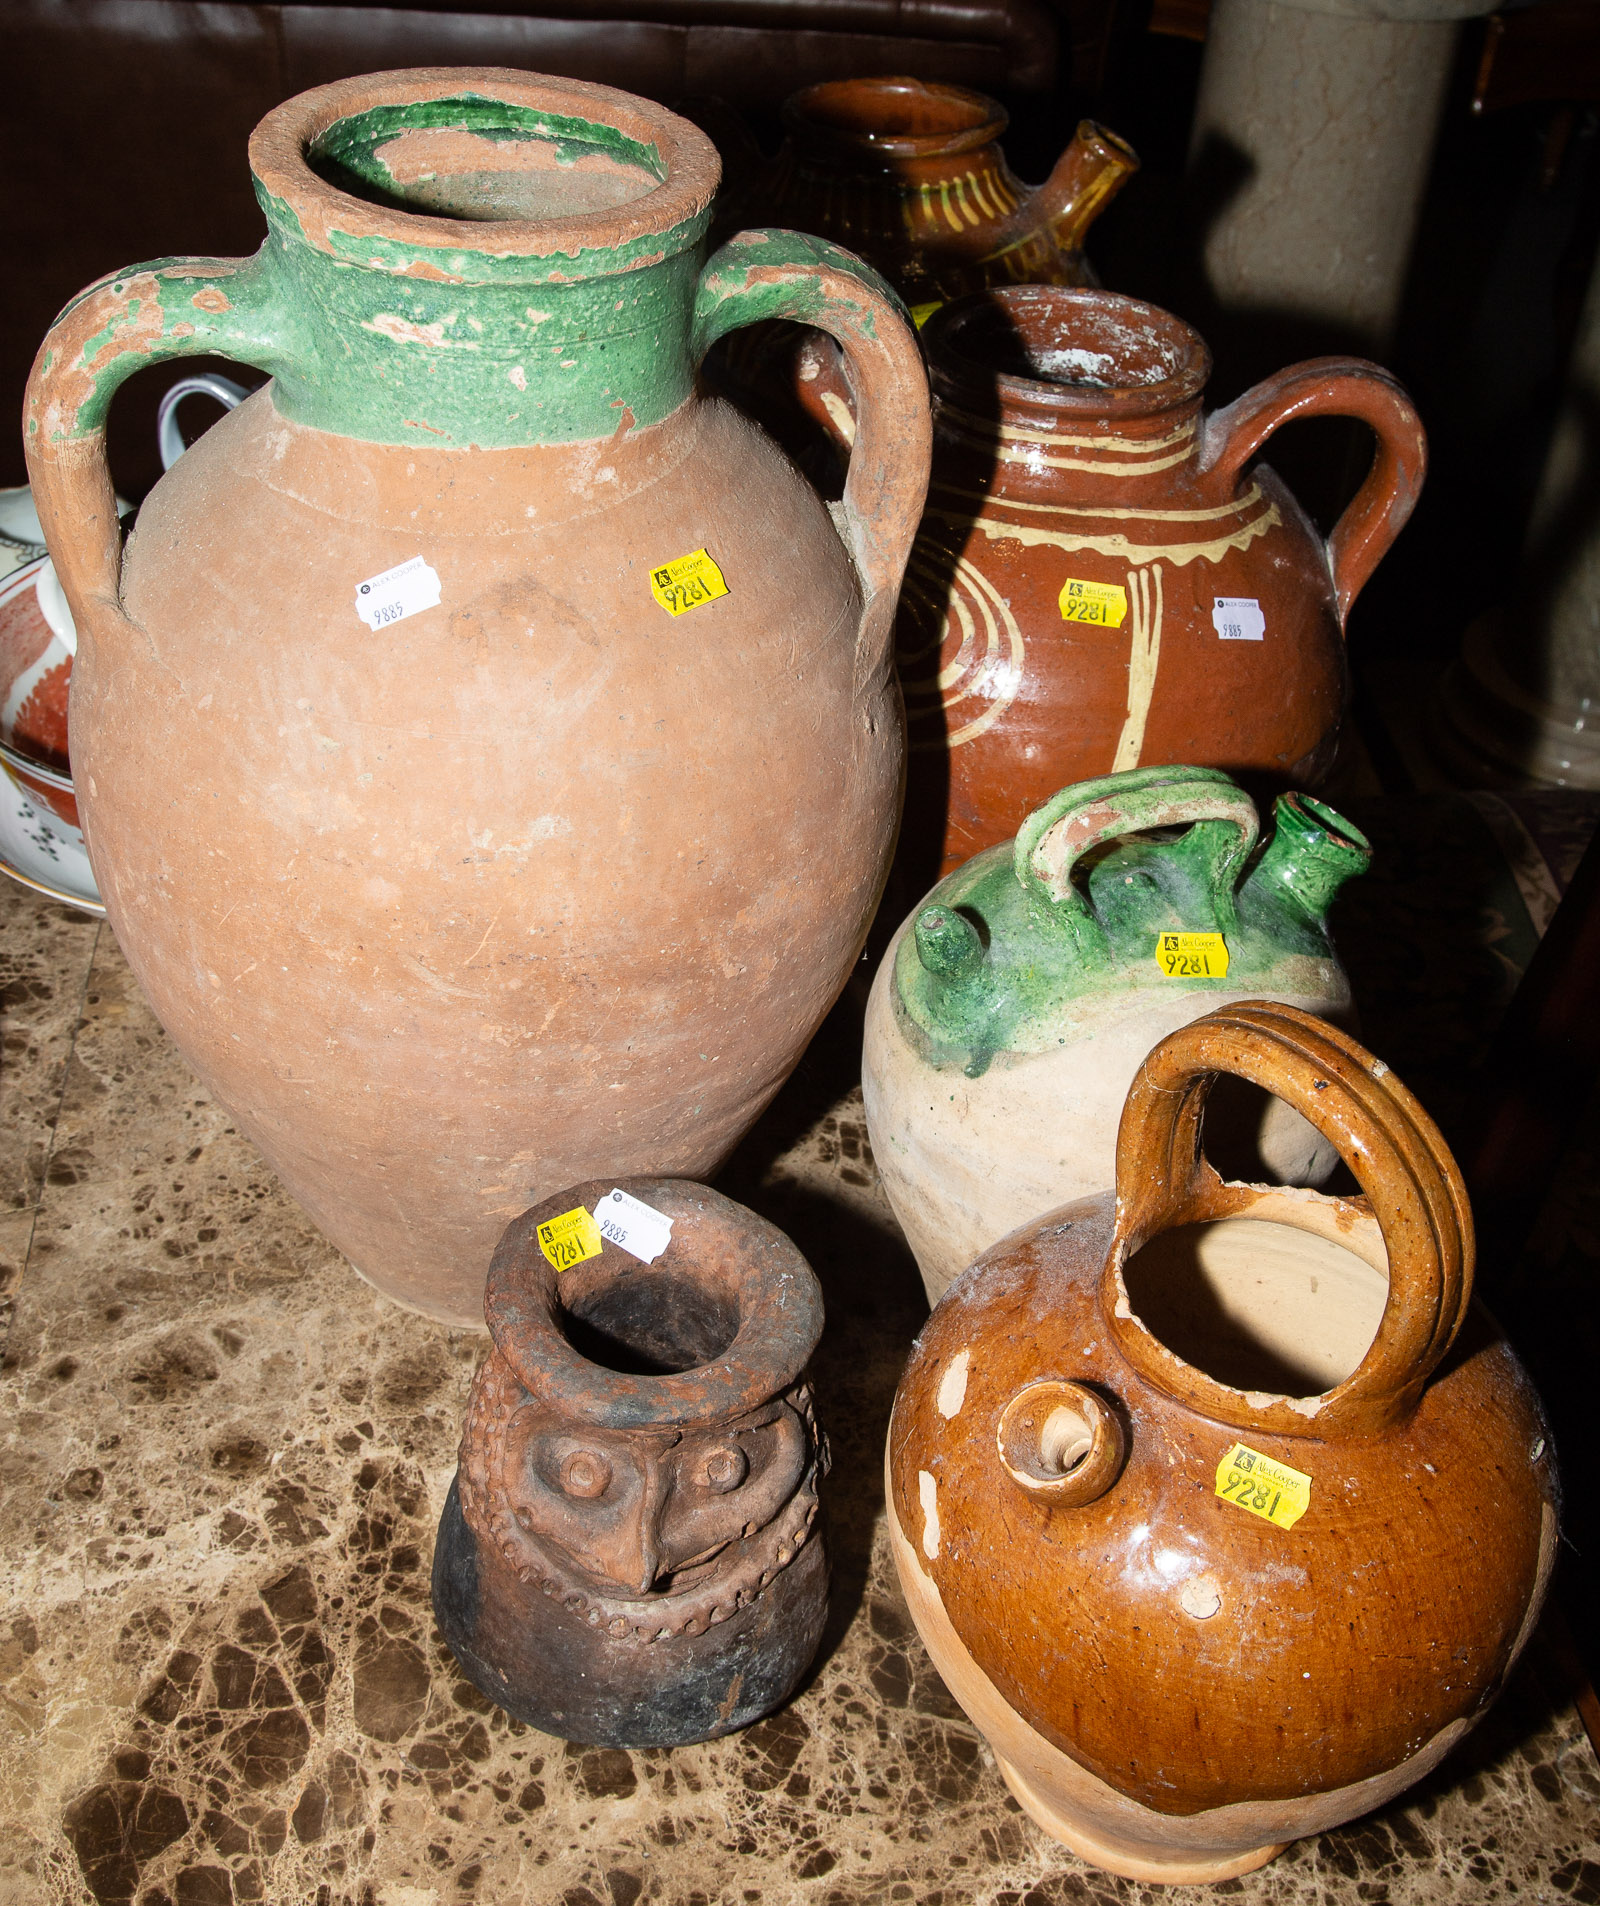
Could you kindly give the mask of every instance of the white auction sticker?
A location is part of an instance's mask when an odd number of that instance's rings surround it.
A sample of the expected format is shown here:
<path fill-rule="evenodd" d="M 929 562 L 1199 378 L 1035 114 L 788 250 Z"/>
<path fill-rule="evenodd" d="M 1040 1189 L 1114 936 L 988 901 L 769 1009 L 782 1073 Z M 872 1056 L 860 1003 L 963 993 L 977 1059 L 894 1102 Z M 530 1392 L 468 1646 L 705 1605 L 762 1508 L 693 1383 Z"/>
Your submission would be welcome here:
<path fill-rule="evenodd" d="M 1213 625 L 1219 638 L 1227 640 L 1263 641 L 1265 632 L 1264 614 L 1257 599 L 1216 597 L 1212 614 Z"/>
<path fill-rule="evenodd" d="M 356 613 L 375 632 L 441 602 L 441 583 L 437 573 L 420 555 L 359 584 L 355 596 Z"/>
<path fill-rule="evenodd" d="M 674 1220 L 618 1187 L 596 1205 L 593 1216 L 603 1236 L 648 1264 L 665 1251 L 670 1240 Z"/>

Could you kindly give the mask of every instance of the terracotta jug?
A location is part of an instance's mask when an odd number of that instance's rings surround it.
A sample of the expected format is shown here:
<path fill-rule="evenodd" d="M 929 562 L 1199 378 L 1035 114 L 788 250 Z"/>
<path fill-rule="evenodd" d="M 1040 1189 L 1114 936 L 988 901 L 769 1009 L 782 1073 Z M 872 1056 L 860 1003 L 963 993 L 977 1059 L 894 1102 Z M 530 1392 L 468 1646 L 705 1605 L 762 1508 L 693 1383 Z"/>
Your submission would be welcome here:
<path fill-rule="evenodd" d="M 1488 1313 L 1471 1305 L 1473 1226 L 1460 1174 L 1426 1112 L 1385 1067 L 1344 1035 L 1291 1008 L 1255 1003 L 1223 1007 L 1164 1039 L 1134 1080 L 1119 1134 L 1115 1191 L 1062 1207 L 1004 1240 L 951 1290 L 920 1337 L 897 1394 L 887 1447 L 893 1553 L 916 1623 L 945 1682 L 990 1741 L 1013 1793 L 1035 1820 L 1087 1860 L 1133 1879 L 1220 1881 L 1265 1863 L 1288 1842 L 1379 1807 L 1435 1766 L 1493 1701 L 1538 1615 L 1556 1550 L 1558 1486 L 1548 1431 L 1529 1381 Z M 1363 1194 L 1342 1198 L 1223 1182 L 1201 1154 L 1201 1124 L 1212 1080 L 1233 1072 L 1282 1095 L 1339 1147 Z"/>
<path fill-rule="evenodd" d="M 1009 836 L 1061 784 L 1153 763 L 1190 762 L 1263 775 L 1278 785 L 1316 786 L 1332 760 L 1348 686 L 1343 632 L 1350 605 L 1411 513 L 1425 472 L 1425 434 L 1410 401 L 1387 371 L 1359 360 L 1327 357 L 1285 369 L 1214 414 L 1201 409 L 1211 357 L 1195 331 L 1156 307 L 1100 291 L 1014 287 L 944 308 L 923 329 L 935 396 L 935 479 L 904 592 L 898 653 L 912 753 L 906 844 L 943 845 L 943 871 Z M 1357 416 L 1378 436 L 1373 469 L 1325 543 L 1272 471 L 1249 461 L 1281 424 L 1315 415 Z"/>
<path fill-rule="evenodd" d="M 477 1324 L 488 1257 L 509 1214 L 595 1172 L 709 1174 L 781 1084 L 858 958 L 892 849 L 904 752 L 890 628 L 927 471 L 926 387 L 914 339 L 876 276 L 820 240 L 756 231 L 703 258 L 719 163 L 705 135 L 661 107 L 603 87 L 506 71 L 440 69 L 340 81 L 280 105 L 253 134 L 251 161 L 271 236 L 255 259 L 166 261 L 105 279 L 70 306 L 44 343 L 29 390 L 28 447 L 34 492 L 82 640 L 72 686 L 73 757 L 86 832 L 110 917 L 143 988 L 186 1057 L 336 1243 L 378 1288 L 443 1320 Z M 863 415 L 838 524 L 773 445 L 695 383 L 696 364 L 734 326 L 793 314 L 833 332 L 848 356 Z M 216 424 L 155 487 L 122 553 L 103 460 L 105 414 L 116 385 L 143 364 L 200 351 L 258 364 L 274 381 Z"/>
<path fill-rule="evenodd" d="M 1270 838 L 1258 856 L 1258 813 L 1248 796 L 1219 771 L 1177 767 L 1136 770 L 1066 788 L 1026 821 L 1015 842 L 985 851 L 938 885 L 900 928 L 877 972 L 866 1013 L 862 1088 L 874 1157 L 896 1216 L 916 1256 L 931 1304 L 996 1240 L 1066 1200 L 1102 1191 L 1114 1181 L 1117 1124 L 1134 1073 L 1158 1039 L 1228 1000 L 1265 995 L 1334 1019 L 1351 1014 L 1350 986 L 1329 938 L 1326 914 L 1339 888 L 1371 860 L 1367 840 L 1332 809 L 1303 794 L 1279 797 Z M 1337 1164 L 1335 1151 L 1278 1098 L 1255 1099 L 1231 1081 L 1220 1102 L 1227 1162 L 1240 1176 L 1302 1184 L 1323 1181 Z"/>
<path fill-rule="evenodd" d="M 1085 119 L 1042 186 L 1027 188 L 1011 172 L 999 144 L 1009 117 L 997 101 L 961 87 L 900 77 L 832 81 L 796 92 L 782 108 L 788 139 L 771 170 L 752 184 L 745 203 L 775 222 L 818 233 L 859 253 L 895 284 L 916 312 L 985 287 L 1019 282 L 1073 285 L 1094 282 L 1081 249 L 1089 228 L 1140 163 L 1130 148 L 1105 128 Z"/>
<path fill-rule="evenodd" d="M 601 1179 L 564 1191 L 511 1224 L 493 1258 L 484 1310 L 495 1345 L 473 1381 L 457 1474 L 443 1512 L 433 1567 L 433 1602 L 440 1628 L 471 1680 L 530 1725 L 573 1741 L 633 1748 L 707 1739 L 747 1725 L 786 1699 L 811 1661 L 826 1622 L 827 1576 L 816 1489 L 825 1458 L 804 1369 L 823 1327 L 822 1295 L 807 1262 L 778 1229 L 707 1187 L 672 1180 Z"/>

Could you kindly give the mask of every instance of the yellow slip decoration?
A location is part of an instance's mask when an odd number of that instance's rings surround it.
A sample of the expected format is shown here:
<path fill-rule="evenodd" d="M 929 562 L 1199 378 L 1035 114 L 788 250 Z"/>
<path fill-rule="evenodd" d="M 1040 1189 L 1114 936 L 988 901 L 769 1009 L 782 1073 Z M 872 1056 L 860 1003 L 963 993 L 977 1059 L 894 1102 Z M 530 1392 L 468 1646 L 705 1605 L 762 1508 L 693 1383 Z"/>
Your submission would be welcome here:
<path fill-rule="evenodd" d="M 1311 1477 L 1235 1442 L 1223 1456 L 1216 1473 L 1215 1494 L 1219 1498 L 1288 1531 L 1303 1516 L 1310 1504 Z"/>
<path fill-rule="evenodd" d="M 910 312 L 914 325 L 919 331 L 933 314 L 941 308 L 943 301 L 936 300 L 910 306 Z"/>
<path fill-rule="evenodd" d="M 1203 932 L 1166 932 L 1157 937 L 1156 962 L 1167 978 L 1225 977 L 1229 968 L 1229 954 L 1224 937 L 1219 931 Z"/>
<path fill-rule="evenodd" d="M 706 549 L 702 548 L 650 571 L 651 590 L 658 604 L 674 617 L 728 594 L 728 587 L 718 566 Z"/>
<path fill-rule="evenodd" d="M 536 1233 L 542 1254 L 558 1274 L 601 1253 L 603 1242 L 600 1230 L 592 1214 L 581 1206 L 538 1224 Z"/>
<path fill-rule="evenodd" d="M 1111 628 L 1120 628 L 1127 614 L 1127 593 L 1121 585 L 1099 583 L 1078 579 L 1068 579 L 1059 596 L 1060 613 L 1065 621 L 1089 624 Z"/>

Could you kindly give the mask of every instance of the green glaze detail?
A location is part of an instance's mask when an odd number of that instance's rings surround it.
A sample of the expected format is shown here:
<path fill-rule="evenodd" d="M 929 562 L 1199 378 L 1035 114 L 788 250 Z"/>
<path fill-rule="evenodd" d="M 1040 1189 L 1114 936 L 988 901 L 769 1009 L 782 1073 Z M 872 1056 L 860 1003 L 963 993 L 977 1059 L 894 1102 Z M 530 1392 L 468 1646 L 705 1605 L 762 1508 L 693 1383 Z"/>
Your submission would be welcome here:
<path fill-rule="evenodd" d="M 984 947 L 976 928 L 962 915 L 942 906 L 930 906 L 920 911 L 914 926 L 917 954 L 923 967 L 943 980 L 961 980 L 975 973 L 983 963 Z"/>
<path fill-rule="evenodd" d="M 1256 838 L 1255 809 L 1228 776 L 1214 770 L 1172 767 L 1136 770 L 1069 787 L 1029 818 L 1014 842 L 982 852 L 933 889 L 897 948 L 893 992 L 897 1021 L 930 1065 L 980 1077 L 997 1055 L 1046 1051 L 1074 1034 L 1086 1008 L 1110 995 L 1162 989 L 1221 994 L 1323 990 L 1333 965 L 1325 913 L 1340 885 L 1371 860 L 1365 839 L 1330 809 L 1303 796 L 1283 796 L 1276 805 L 1274 835 L 1246 879 L 1243 875 Z M 1154 955 L 1162 931 L 1223 931 L 1231 960 L 1225 979 L 1175 981 L 1164 977 Z"/>
<path fill-rule="evenodd" d="M 60 393 L 45 427 L 35 409 L 26 422 L 30 433 L 48 426 L 54 441 L 71 441 L 103 429 L 114 393 L 127 378 L 143 366 L 200 354 L 222 355 L 275 373 L 286 366 L 290 354 L 308 349 L 308 335 L 298 328 L 293 311 L 285 308 L 264 252 L 247 261 L 160 259 L 111 276 L 86 289 L 65 308 L 62 319 L 87 304 L 105 316 L 73 361 L 56 368 L 53 349 L 43 364 L 55 377 Z"/>
<path fill-rule="evenodd" d="M 910 323 L 910 316 L 901 298 L 877 272 L 849 253 L 817 237 L 785 230 L 758 229 L 742 232 L 721 247 L 707 265 L 696 296 L 693 323 L 693 354 L 697 363 L 720 337 L 745 324 L 778 319 L 809 323 L 842 339 L 855 335 L 876 338 L 876 299 L 884 300 Z M 825 271 L 854 281 L 872 295 L 856 302 L 848 293 L 828 288 L 821 274 Z"/>
<path fill-rule="evenodd" d="M 642 143 L 607 124 L 539 110 L 477 94 L 465 93 L 440 99 L 382 105 L 337 121 L 315 140 L 306 156 L 313 169 L 330 183 L 352 195 L 409 210 L 419 209 L 418 196 L 398 185 L 381 152 L 386 143 L 408 132 L 461 129 L 493 140 L 498 144 L 536 142 L 550 147 L 557 168 L 570 171 L 585 160 L 604 159 L 648 174 L 651 183 L 662 183 L 668 174 L 657 147 Z M 652 187 L 641 181 L 636 197 Z"/>
<path fill-rule="evenodd" d="M 494 249 L 498 220 L 482 219 L 483 248 L 466 250 L 453 243 L 431 248 L 333 230 L 312 237 L 290 204 L 258 184 L 270 236 L 253 260 L 162 260 L 130 269 L 82 295 L 105 303 L 105 323 L 75 366 L 63 367 L 76 401 L 56 405 L 49 428 L 67 440 L 102 428 L 114 389 L 144 364 L 200 353 L 226 356 L 270 372 L 278 411 L 298 423 L 369 441 L 443 448 L 501 448 L 599 439 L 659 422 L 687 401 L 695 380 L 689 337 L 711 206 L 676 225 L 611 248 L 582 246 L 537 257 Z M 383 140 L 408 129 L 448 126 L 526 140 L 552 136 L 557 170 L 599 152 L 614 182 L 619 162 L 642 170 L 644 196 L 664 169 L 658 153 L 601 123 L 520 112 L 506 103 L 463 97 L 359 114 L 323 134 L 324 162 L 350 173 L 380 170 Z"/>
<path fill-rule="evenodd" d="M 1249 878 L 1248 890 L 1263 895 L 1274 894 L 1281 903 L 1296 909 L 1308 920 L 1320 926 L 1342 883 L 1369 863 L 1372 851 L 1366 837 L 1333 809 L 1305 794 L 1280 795 L 1275 805 L 1273 838 Z"/>
<path fill-rule="evenodd" d="M 539 256 L 494 249 L 499 218 L 473 219 L 482 247 L 459 247 L 460 218 L 449 219 L 450 243 L 431 246 L 329 228 L 310 233 L 291 204 L 256 183 L 270 237 L 251 261 L 164 260 L 123 273 L 87 294 L 105 301 L 105 324 L 83 353 L 78 405 L 57 405 L 55 429 L 67 439 L 102 428 L 113 391 L 139 366 L 189 354 L 220 354 L 270 372 L 276 409 L 294 422 L 367 441 L 441 448 L 501 448 L 597 440 L 662 421 L 691 396 L 696 366 L 716 337 L 769 316 L 810 321 L 842 338 L 874 334 L 875 298 L 840 284 L 899 303 L 879 275 L 825 241 L 776 230 L 741 234 L 700 271 L 710 205 L 677 225 L 609 248 L 581 245 Z M 339 122 L 320 137 L 311 160 L 332 182 L 353 187 L 351 225 L 374 198 L 400 204 L 414 215 L 434 184 L 443 195 L 482 192 L 480 209 L 558 177 L 594 177 L 618 204 L 641 201 L 665 172 L 659 153 L 606 125 L 468 95 L 380 107 Z M 551 167 L 464 175 L 397 183 L 384 163 L 385 144 L 403 133 L 442 130 L 551 145 Z"/>

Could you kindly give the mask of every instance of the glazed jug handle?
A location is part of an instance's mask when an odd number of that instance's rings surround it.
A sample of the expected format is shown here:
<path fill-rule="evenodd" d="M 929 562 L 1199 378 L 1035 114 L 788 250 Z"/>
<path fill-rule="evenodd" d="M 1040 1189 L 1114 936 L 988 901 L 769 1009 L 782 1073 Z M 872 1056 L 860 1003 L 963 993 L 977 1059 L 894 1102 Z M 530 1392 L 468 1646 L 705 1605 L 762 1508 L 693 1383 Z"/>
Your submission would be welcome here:
<path fill-rule="evenodd" d="M 1208 894 L 1213 920 L 1193 923 L 1227 932 L 1236 926 L 1234 883 L 1259 838 L 1259 818 L 1252 800 L 1220 770 L 1180 766 L 1137 769 L 1075 784 L 1059 793 L 1025 820 L 1015 839 L 1013 865 L 1019 883 L 1067 914 L 1081 929 L 1103 934 L 1088 902 L 1073 882 L 1073 867 L 1090 848 L 1129 833 L 1185 825 L 1191 830 L 1180 850 L 1194 863 Z"/>
<path fill-rule="evenodd" d="M 1206 1416 L 1239 1429 L 1297 1436 L 1378 1435 L 1405 1419 L 1461 1326 L 1470 1300 L 1475 1248 L 1472 1216 L 1461 1173 L 1431 1117 L 1388 1068 L 1340 1030 L 1298 1009 L 1262 1000 L 1220 1007 L 1169 1035 L 1146 1056 L 1128 1093 L 1117 1137 L 1115 1233 L 1100 1289 L 1100 1308 L 1124 1353 L 1148 1380 Z M 1389 1295 L 1374 1339 L 1353 1373 L 1321 1397 L 1290 1399 L 1243 1392 L 1215 1381 L 1169 1352 L 1131 1313 L 1122 1264 L 1153 1237 L 1170 1228 L 1247 1215 L 1263 1196 L 1262 1188 L 1224 1182 L 1203 1155 L 1202 1124 L 1206 1099 L 1218 1074 L 1241 1076 L 1287 1102 L 1335 1146 L 1366 1194 L 1350 1200 L 1298 1190 L 1270 1216 L 1342 1242 L 1361 1218 L 1376 1217 L 1388 1259 Z"/>
<path fill-rule="evenodd" d="M 865 599 L 858 649 L 861 664 L 869 670 L 889 667 L 894 610 L 926 494 L 932 443 L 927 379 L 914 333 L 901 300 L 881 277 L 853 255 L 818 238 L 787 231 L 755 230 L 739 233 L 709 259 L 696 294 L 692 349 L 697 366 L 715 342 L 735 328 L 773 318 L 803 322 L 828 333 L 840 344 L 857 422 L 842 501 L 835 518 L 863 583 Z"/>
<path fill-rule="evenodd" d="M 39 349 L 27 387 L 23 428 L 29 479 L 47 545 L 77 626 L 106 640 L 132 628 L 121 607 L 122 536 L 105 449 L 106 421 L 112 398 L 129 376 L 148 365 L 196 355 L 221 355 L 273 373 L 285 357 L 282 325 L 262 250 L 253 259 L 168 259 L 133 267 L 90 285 L 61 312 Z"/>
<path fill-rule="evenodd" d="M 1426 432 L 1410 399 L 1398 381 L 1379 365 L 1357 358 L 1323 357 L 1285 368 L 1204 420 L 1199 472 L 1231 497 L 1245 465 L 1271 434 L 1286 423 L 1315 416 L 1351 417 L 1370 425 L 1377 439 L 1374 461 L 1361 487 L 1336 523 L 1325 544 L 1340 627 L 1344 627 L 1352 604 L 1411 515 L 1420 493 L 1427 466 Z"/>

